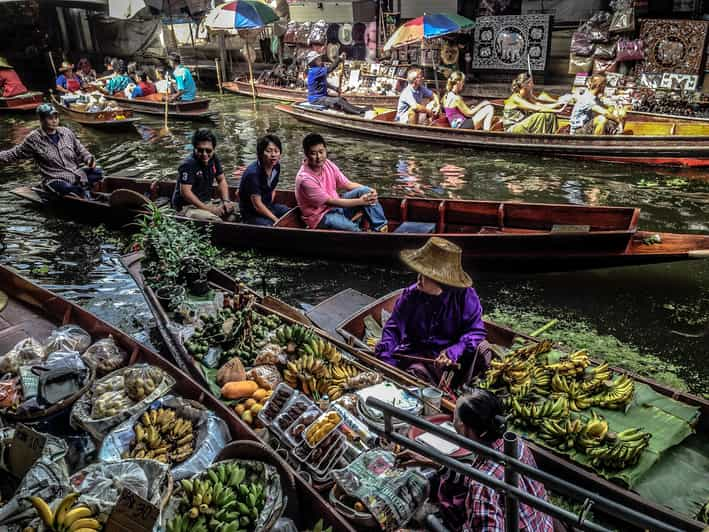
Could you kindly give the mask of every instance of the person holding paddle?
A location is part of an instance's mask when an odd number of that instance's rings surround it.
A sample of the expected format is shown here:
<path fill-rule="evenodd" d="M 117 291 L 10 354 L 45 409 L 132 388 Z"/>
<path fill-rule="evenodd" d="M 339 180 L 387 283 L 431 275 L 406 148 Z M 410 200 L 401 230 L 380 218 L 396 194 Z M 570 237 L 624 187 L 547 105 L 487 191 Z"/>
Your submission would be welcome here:
<path fill-rule="evenodd" d="M 321 105 L 327 108 L 341 111 L 345 113 L 359 115 L 364 115 L 367 110 L 355 106 L 339 95 L 337 96 L 328 96 L 328 89 L 339 92 L 339 87 L 335 87 L 328 84 L 327 79 L 328 75 L 335 70 L 341 61 L 347 56 L 343 53 L 328 67 L 323 66 L 322 54 L 312 50 L 307 53 L 306 58 L 309 68 L 307 76 L 308 102 L 312 104 Z"/>
<path fill-rule="evenodd" d="M 491 346 L 486 340 L 486 332 L 482 316 L 482 307 L 469 276 L 462 268 L 462 249 L 450 241 L 437 237 L 431 237 L 422 248 L 400 252 L 401 260 L 419 276 L 416 283 L 404 289 L 383 329 L 382 336 L 375 349 L 376 356 L 391 365 L 400 367 L 415 376 L 434 385 L 439 385 L 449 370 L 454 369 L 452 386 L 457 386 L 468 382 L 488 367 L 493 354 Z"/>

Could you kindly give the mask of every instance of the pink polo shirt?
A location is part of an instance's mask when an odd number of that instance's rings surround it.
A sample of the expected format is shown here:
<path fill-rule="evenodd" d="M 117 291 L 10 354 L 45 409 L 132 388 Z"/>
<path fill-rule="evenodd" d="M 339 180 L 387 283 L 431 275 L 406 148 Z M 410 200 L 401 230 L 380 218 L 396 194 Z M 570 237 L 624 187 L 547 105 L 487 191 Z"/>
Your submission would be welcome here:
<path fill-rule="evenodd" d="M 321 174 L 317 175 L 309 168 L 305 160 L 297 173 L 295 185 L 295 194 L 303 219 L 308 227 L 312 229 L 317 227 L 323 217 L 330 208 L 325 202 L 332 198 L 340 198 L 336 190 L 349 186 L 351 182 L 347 179 L 337 166 L 328 159 L 323 166 Z"/>

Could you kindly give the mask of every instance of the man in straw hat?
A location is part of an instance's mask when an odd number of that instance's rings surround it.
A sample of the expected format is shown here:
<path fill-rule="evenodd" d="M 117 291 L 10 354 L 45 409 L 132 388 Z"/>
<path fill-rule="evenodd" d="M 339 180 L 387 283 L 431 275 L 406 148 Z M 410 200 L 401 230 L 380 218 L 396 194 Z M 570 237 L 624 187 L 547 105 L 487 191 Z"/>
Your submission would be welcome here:
<path fill-rule="evenodd" d="M 28 91 L 13 68 L 4 57 L 0 57 L 0 97 L 8 98 L 29 92 Z"/>
<path fill-rule="evenodd" d="M 328 89 L 339 92 L 339 88 L 328 84 L 327 79 L 328 75 L 336 69 L 340 63 L 347 56 L 342 52 L 337 60 L 328 67 L 323 66 L 322 53 L 311 50 L 306 55 L 306 61 L 309 68 L 307 77 L 308 97 L 308 102 L 310 103 L 345 112 L 345 113 L 361 115 L 365 114 L 366 110 L 352 105 L 340 96 L 328 96 Z"/>
<path fill-rule="evenodd" d="M 55 82 L 55 89 L 60 93 L 66 94 L 75 92 L 81 90 L 81 80 L 74 72 L 74 65 L 67 62 L 63 62 L 58 69 L 59 73 Z"/>
<path fill-rule="evenodd" d="M 482 316 L 482 308 L 469 276 L 461 267 L 462 249 L 450 241 L 433 236 L 421 249 L 401 251 L 400 256 L 405 264 L 418 274 L 417 282 L 403 291 L 394 308 L 391 316 L 384 327 L 381 340 L 375 350 L 376 355 L 389 364 L 398 366 L 417 377 L 435 384 L 440 384 L 445 372 L 454 367 L 459 368 L 454 377 L 454 386 L 466 383 L 475 375 L 487 368 L 492 356 L 491 346 L 486 340 L 486 333 Z M 426 358 L 431 362 L 418 361 L 413 362 L 410 357 Z"/>

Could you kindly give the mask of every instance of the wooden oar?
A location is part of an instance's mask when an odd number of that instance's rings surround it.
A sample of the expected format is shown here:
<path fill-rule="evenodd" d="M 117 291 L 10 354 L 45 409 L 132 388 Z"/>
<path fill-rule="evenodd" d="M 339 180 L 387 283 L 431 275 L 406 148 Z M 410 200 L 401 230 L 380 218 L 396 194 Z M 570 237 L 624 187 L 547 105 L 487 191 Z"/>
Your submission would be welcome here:
<path fill-rule="evenodd" d="M 165 97 L 164 126 L 160 129 L 159 134 L 161 136 L 166 136 L 171 135 L 168 125 L 169 101 L 169 96 L 170 92 L 169 91 L 170 85 L 169 81 L 169 77 L 166 73 L 166 79 L 168 82 Z"/>
<path fill-rule="evenodd" d="M 392 356 L 396 358 L 404 359 L 428 363 L 434 363 L 435 359 L 423 357 L 394 353 Z M 451 363 L 444 365 L 449 368 L 460 369 L 461 365 L 457 363 L 449 362 Z"/>

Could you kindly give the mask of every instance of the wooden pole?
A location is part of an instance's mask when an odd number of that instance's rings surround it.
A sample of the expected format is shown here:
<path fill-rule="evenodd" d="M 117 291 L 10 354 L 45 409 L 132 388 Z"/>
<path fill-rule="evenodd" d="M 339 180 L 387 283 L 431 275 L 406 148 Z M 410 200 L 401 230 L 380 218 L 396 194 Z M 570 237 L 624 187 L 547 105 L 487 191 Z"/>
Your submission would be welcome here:
<path fill-rule="evenodd" d="M 197 51 L 192 26 L 192 20 L 191 18 L 188 24 L 190 33 L 191 42 L 194 56 L 195 63 L 195 67 L 198 81 L 201 85 L 200 69 L 199 66 L 199 61 L 197 57 Z"/>
<path fill-rule="evenodd" d="M 246 57 L 248 65 L 249 72 L 249 76 L 252 96 L 254 104 L 256 104 L 255 84 L 254 81 L 253 70 L 250 55 L 250 48 L 248 39 L 246 39 Z"/>
<path fill-rule="evenodd" d="M 338 88 L 338 95 L 341 96 L 342 94 L 342 90 L 344 75 L 345 66 L 345 62 L 343 59 L 342 64 L 342 65 L 340 70 Z"/>
<path fill-rule="evenodd" d="M 217 80 L 217 84 L 219 89 L 220 95 L 223 95 L 223 90 L 221 76 L 221 72 L 220 68 L 219 59 L 215 57 L 215 63 Z"/>

